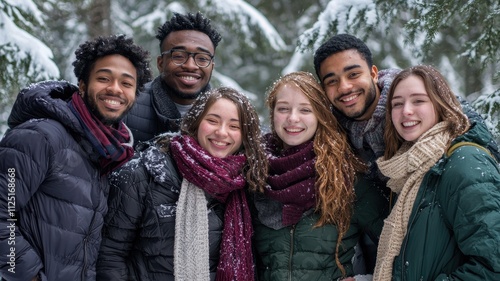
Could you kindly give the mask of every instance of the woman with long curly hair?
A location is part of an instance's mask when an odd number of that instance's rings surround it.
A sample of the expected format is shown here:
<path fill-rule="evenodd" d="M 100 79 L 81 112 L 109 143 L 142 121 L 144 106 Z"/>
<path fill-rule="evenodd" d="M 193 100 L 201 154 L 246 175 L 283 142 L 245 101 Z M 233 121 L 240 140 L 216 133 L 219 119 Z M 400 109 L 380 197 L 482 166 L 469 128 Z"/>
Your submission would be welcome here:
<path fill-rule="evenodd" d="M 109 197 L 109 212 L 105 219 L 104 236 L 99 256 L 97 280 L 174 280 L 178 281 L 207 280 L 254 280 L 254 261 L 251 244 L 252 224 L 250 209 L 247 200 L 247 190 L 256 191 L 265 184 L 267 172 L 267 160 L 260 142 L 261 135 L 258 115 L 247 98 L 232 88 L 220 87 L 199 96 L 182 121 L 180 134 L 161 135 L 149 143 L 140 144 L 133 159 L 111 177 L 111 191 Z"/>
<path fill-rule="evenodd" d="M 269 165 L 269 175 L 263 193 L 257 194 L 254 199 L 256 216 L 254 216 L 255 234 L 254 242 L 257 252 L 257 270 L 260 280 L 334 280 L 353 275 L 351 260 L 354 254 L 354 248 L 362 230 L 370 232 L 376 238 L 381 230 L 387 201 L 380 193 L 378 188 L 358 179 L 357 173 L 364 170 L 366 166 L 352 153 L 346 136 L 331 112 L 328 100 L 320 85 L 309 72 L 294 72 L 284 76 L 274 83 L 268 93 L 267 102 L 270 112 L 272 132 L 264 136 Z"/>

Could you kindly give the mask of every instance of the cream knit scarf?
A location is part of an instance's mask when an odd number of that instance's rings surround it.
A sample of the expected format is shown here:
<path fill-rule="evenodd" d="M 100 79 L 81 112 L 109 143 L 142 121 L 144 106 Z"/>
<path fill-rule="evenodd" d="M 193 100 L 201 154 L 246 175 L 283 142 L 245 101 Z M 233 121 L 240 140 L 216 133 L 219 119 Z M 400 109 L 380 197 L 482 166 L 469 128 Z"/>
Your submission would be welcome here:
<path fill-rule="evenodd" d="M 378 167 L 383 174 L 390 178 L 386 185 L 393 191 L 399 195 L 396 203 L 389 216 L 385 219 L 383 229 L 381 235 L 377 253 L 377 259 L 373 281 L 391 281 L 392 275 L 394 258 L 400 253 L 401 246 L 407 230 L 409 218 L 421 183 L 424 176 L 430 169 L 444 154 L 450 138 L 449 133 L 445 130 L 449 122 L 440 122 L 419 137 L 416 143 L 404 143 L 394 156 L 390 159 L 385 161 L 380 157 L 377 161 Z"/>

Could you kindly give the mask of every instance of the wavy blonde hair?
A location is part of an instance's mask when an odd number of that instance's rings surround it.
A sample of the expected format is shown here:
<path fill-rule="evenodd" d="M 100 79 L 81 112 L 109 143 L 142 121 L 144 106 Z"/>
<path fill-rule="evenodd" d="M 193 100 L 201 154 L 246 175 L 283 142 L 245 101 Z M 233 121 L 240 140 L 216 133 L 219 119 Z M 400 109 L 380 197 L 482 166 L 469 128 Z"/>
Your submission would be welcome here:
<path fill-rule="evenodd" d="M 345 133 L 332 113 L 329 100 L 318 82 L 311 73 L 299 71 L 290 73 L 277 80 L 269 89 L 266 103 L 270 111 L 271 126 L 273 134 L 277 137 L 274 127 L 274 109 L 276 105 L 276 97 L 279 89 L 284 85 L 291 84 L 298 88 L 307 98 L 311 104 L 314 113 L 318 121 L 317 129 L 313 141 L 314 152 L 316 156 L 315 169 L 317 174 L 315 185 L 317 193 L 316 211 L 321 215 L 314 227 L 319 227 L 329 223 L 336 226 L 338 230 L 338 236 L 335 254 L 336 264 L 345 276 L 345 270 L 339 259 L 339 248 L 343 237 L 349 228 L 352 214 L 353 205 L 355 200 L 354 185 L 357 171 L 365 171 L 365 166 L 352 152 Z"/>

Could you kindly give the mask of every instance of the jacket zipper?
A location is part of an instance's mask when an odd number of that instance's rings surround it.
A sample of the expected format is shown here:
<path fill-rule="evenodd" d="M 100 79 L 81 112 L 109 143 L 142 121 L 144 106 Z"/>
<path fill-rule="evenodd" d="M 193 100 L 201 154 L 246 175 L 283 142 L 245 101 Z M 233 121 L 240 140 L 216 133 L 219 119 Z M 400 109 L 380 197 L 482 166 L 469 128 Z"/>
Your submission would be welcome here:
<path fill-rule="evenodd" d="M 292 260 L 294 248 L 294 233 L 295 225 L 292 225 L 292 226 L 290 230 L 290 247 L 289 262 L 288 279 L 290 281 L 292 280 L 292 269 L 293 267 Z"/>
<path fill-rule="evenodd" d="M 83 263 L 81 276 L 82 280 L 83 281 L 85 280 L 85 275 L 87 267 L 87 251 L 89 234 L 87 233 L 86 237 L 83 240 L 83 249 L 84 253 L 83 258 Z M 94 209 L 94 212 L 91 223 L 90 222 L 89 230 L 92 230 L 95 220 L 96 212 Z"/>
<path fill-rule="evenodd" d="M 402 264 L 401 273 L 401 279 L 402 281 L 406 280 L 405 275 L 405 252 L 407 244 L 409 240 L 408 234 L 407 233 L 406 238 L 404 241 L 404 244 L 402 248 L 401 255 L 401 266 Z M 429 175 L 425 175 L 425 176 L 421 183 L 426 183 L 425 189 L 423 192 L 424 196 L 427 192 L 427 190 L 430 185 L 428 178 Z M 407 229 L 408 231 L 409 229 L 409 227 L 413 224 L 416 219 L 417 215 L 415 214 L 412 218 L 411 223 L 408 224 Z M 424 198 L 425 200 L 425 195 Z"/>

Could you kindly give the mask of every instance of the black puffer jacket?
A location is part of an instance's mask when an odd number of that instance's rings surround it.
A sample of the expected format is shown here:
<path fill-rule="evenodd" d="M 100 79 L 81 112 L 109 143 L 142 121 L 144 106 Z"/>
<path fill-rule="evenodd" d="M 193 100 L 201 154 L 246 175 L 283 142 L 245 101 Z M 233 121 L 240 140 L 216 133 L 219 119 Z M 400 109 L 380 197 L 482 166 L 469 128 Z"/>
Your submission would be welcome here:
<path fill-rule="evenodd" d="M 97 280 L 108 281 L 117 280 L 160 280 L 165 281 L 174 280 L 173 259 L 176 209 L 182 180 L 170 155 L 159 150 L 156 146 L 145 143 L 141 143 L 138 147 L 133 159 L 117 171 L 112 174 L 110 180 L 111 189 L 109 199 L 109 212 L 105 219 L 105 224 L 102 243 L 97 268 Z M 214 280 L 219 257 L 219 249 L 223 225 L 223 205 L 214 200 L 208 199 L 208 207 L 210 254 L 210 264 L 211 280 Z"/>
<path fill-rule="evenodd" d="M 68 107 L 67 103 L 73 93 L 79 89 L 66 82 L 47 81 L 31 86 L 20 93 L 15 103 L 9 118 L 10 129 L 0 143 L 0 273 L 4 279 L 11 281 L 23 281 L 30 280 L 40 271 L 43 280 L 58 281 L 95 280 L 95 267 L 101 236 L 104 215 L 107 211 L 106 200 L 108 185 L 106 178 L 100 176 L 96 161 L 98 157 L 86 140 L 79 122 Z M 18 213 L 15 217 L 10 216 L 14 210 Z M 15 261 L 11 264 L 12 258 L 15 254 Z"/>

